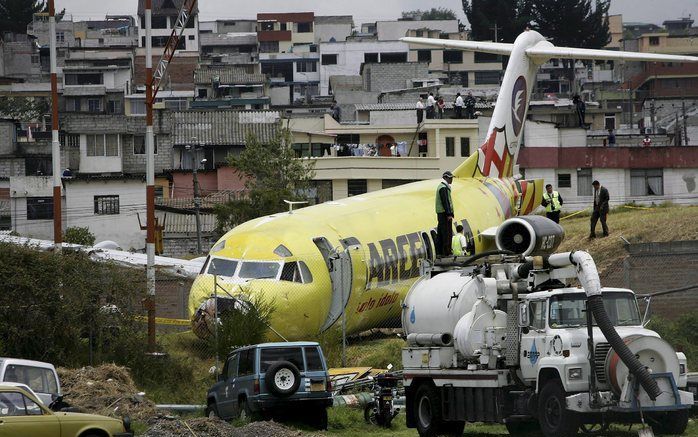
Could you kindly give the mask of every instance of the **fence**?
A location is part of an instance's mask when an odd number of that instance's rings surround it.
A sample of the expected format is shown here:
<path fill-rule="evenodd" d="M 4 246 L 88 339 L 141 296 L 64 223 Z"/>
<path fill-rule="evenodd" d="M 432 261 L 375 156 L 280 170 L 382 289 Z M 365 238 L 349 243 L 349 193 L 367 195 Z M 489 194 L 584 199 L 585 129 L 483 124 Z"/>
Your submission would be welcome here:
<path fill-rule="evenodd" d="M 216 273 L 220 276 L 199 279 L 193 288 L 194 296 L 189 296 L 190 310 L 195 309 L 196 331 L 207 342 L 215 342 L 222 357 L 228 349 L 255 341 L 315 340 L 322 344 L 332 366 L 384 366 L 399 358 L 402 310 L 401 305 L 406 292 L 420 273 L 414 256 L 419 250 L 415 244 L 413 255 L 399 253 L 397 249 L 354 246 L 349 245 L 344 248 L 327 248 L 325 259 L 317 253 L 289 258 L 286 262 L 213 259 L 207 267 L 209 273 Z M 627 257 L 599 266 L 602 284 L 607 287 L 629 288 L 642 295 L 698 284 L 698 272 L 694 267 L 698 261 L 698 241 L 678 241 L 680 242 L 632 244 L 626 247 Z M 652 299 L 651 314 L 667 319 L 673 319 L 684 313 L 698 310 L 698 288 L 679 293 L 659 296 Z M 250 317 L 258 319 L 254 329 L 248 317 L 245 326 L 233 325 L 239 332 L 234 335 L 216 336 L 217 329 L 226 329 L 215 323 L 213 315 L 218 310 L 231 307 L 252 312 Z M 239 281 L 250 276 L 269 278 L 243 284 Z M 258 337 L 255 329 L 265 331 L 265 335 Z M 645 309 L 646 301 L 640 300 L 641 311 Z M 257 306 L 261 307 L 258 317 L 254 315 Z"/>

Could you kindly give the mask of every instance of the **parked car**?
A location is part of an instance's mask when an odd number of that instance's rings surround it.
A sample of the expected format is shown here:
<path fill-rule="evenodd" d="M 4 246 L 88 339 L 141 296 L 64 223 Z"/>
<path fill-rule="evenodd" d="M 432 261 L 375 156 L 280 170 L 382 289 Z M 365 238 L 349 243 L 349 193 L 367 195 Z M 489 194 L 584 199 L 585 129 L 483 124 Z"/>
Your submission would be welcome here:
<path fill-rule="evenodd" d="M 98 415 L 62 412 L 52 412 L 36 397 L 23 387 L 3 383 L 0 387 L 0 436 L 56 437 L 133 437 L 128 417 L 121 420 Z"/>
<path fill-rule="evenodd" d="M 54 399 L 61 396 L 61 389 L 59 380 L 55 368 L 52 364 L 38 361 L 10 358 L 0 358 L 0 382 L 14 382 L 28 385 L 43 404 L 47 406 L 51 404 Z"/>
<path fill-rule="evenodd" d="M 268 343 L 244 347 L 236 350 L 229 355 L 217 382 L 208 390 L 206 414 L 212 417 L 217 416 L 226 420 L 240 418 L 251 420 L 268 416 L 276 417 L 290 413 L 305 419 L 321 429 L 327 429 L 327 407 L 332 404 L 331 384 L 325 360 L 320 345 L 314 342 L 290 342 L 288 343 Z"/>

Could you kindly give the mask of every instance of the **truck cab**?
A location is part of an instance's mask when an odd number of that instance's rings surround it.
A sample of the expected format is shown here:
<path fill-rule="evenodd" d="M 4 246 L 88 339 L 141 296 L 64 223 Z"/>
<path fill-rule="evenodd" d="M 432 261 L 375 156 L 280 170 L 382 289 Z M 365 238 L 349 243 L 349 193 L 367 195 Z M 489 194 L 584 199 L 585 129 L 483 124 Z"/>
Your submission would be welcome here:
<path fill-rule="evenodd" d="M 520 376 L 523 381 L 533 387 L 539 392 L 549 378 L 558 378 L 566 392 L 577 392 L 589 390 L 589 378 L 593 372 L 596 388 L 608 390 L 612 388 L 606 376 L 605 361 L 611 347 L 594 321 L 592 335 L 594 345 L 595 367 L 591 373 L 588 357 L 589 347 L 588 340 L 586 296 L 582 288 L 561 288 L 527 294 L 520 304 Z M 630 338 L 636 336 L 648 336 L 660 339 L 657 333 L 644 327 L 635 295 L 631 290 L 619 288 L 603 288 L 603 300 L 606 311 L 619 335 L 623 338 Z M 675 352 L 679 372 L 674 376 L 677 387 L 684 388 L 687 384 L 687 358 L 682 352 Z M 674 357 L 657 357 L 657 359 L 667 360 Z"/>

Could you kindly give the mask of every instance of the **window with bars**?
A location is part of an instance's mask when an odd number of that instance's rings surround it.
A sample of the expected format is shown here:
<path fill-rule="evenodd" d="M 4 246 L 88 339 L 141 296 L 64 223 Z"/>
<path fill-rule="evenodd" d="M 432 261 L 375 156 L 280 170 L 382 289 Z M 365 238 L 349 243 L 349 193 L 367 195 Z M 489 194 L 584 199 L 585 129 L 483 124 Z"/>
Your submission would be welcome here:
<path fill-rule="evenodd" d="M 94 215 L 119 215 L 119 195 L 102 195 L 100 196 L 94 196 Z"/>
<path fill-rule="evenodd" d="M 557 187 L 560 188 L 571 188 L 571 174 L 567 173 L 560 173 L 558 174 L 557 175 Z"/>
<path fill-rule="evenodd" d="M 300 61 L 296 62 L 296 71 L 299 72 L 317 72 L 317 63 L 316 61 L 308 60 L 303 60 L 305 61 Z"/>
<path fill-rule="evenodd" d="M 431 62 L 432 59 L 432 55 L 431 50 L 425 50 L 418 50 L 417 52 L 418 58 L 418 62 Z"/>
<path fill-rule="evenodd" d="M 49 220 L 53 219 L 53 197 L 34 197 L 26 199 L 27 215 L 27 220 Z"/>

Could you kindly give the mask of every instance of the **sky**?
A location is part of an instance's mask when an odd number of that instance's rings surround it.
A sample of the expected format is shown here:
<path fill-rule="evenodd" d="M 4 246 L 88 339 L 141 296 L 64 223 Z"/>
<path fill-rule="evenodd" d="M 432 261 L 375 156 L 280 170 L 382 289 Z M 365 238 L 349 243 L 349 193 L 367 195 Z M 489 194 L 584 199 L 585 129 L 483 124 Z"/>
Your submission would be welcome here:
<path fill-rule="evenodd" d="M 249 1 L 227 0 L 199 0 L 200 20 L 207 21 L 223 18 L 254 18 L 258 12 L 291 12 L 312 11 L 319 15 L 354 15 L 355 24 L 379 20 L 392 20 L 398 18 L 402 11 L 435 7 L 444 7 L 456 11 L 459 17 L 465 22 L 461 0 L 388 0 L 263 0 Z M 623 20 L 627 22 L 648 22 L 661 25 L 663 20 L 679 18 L 690 14 L 694 17 L 698 17 L 698 0 L 611 0 L 610 14 L 623 14 Z M 65 8 L 67 13 L 73 15 L 74 19 L 98 18 L 107 14 L 136 14 L 137 0 L 55 0 L 57 10 Z"/>

